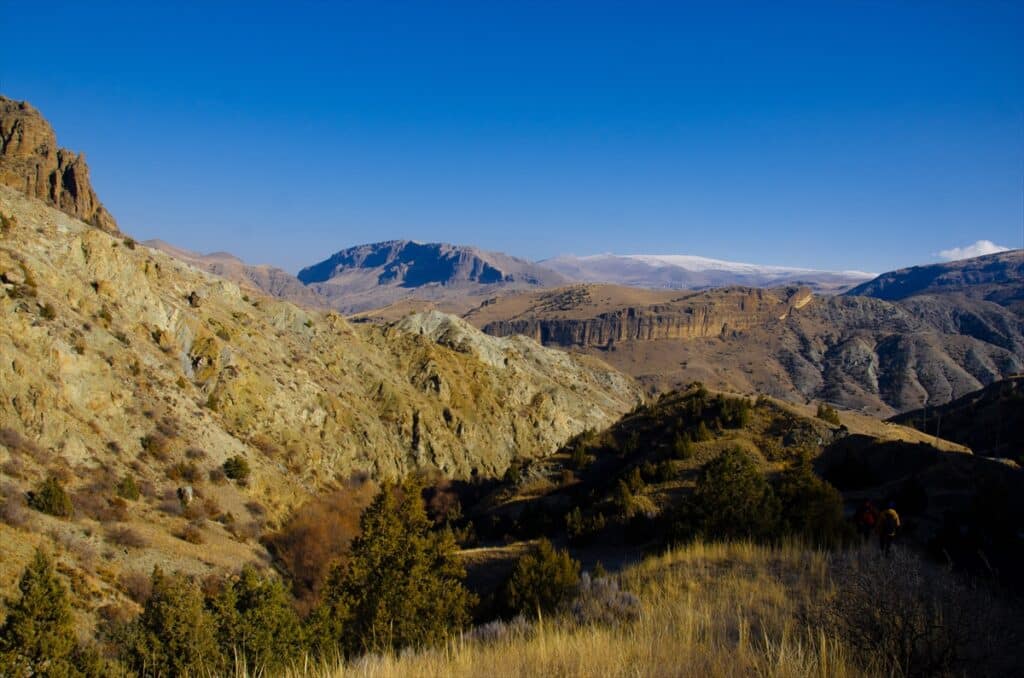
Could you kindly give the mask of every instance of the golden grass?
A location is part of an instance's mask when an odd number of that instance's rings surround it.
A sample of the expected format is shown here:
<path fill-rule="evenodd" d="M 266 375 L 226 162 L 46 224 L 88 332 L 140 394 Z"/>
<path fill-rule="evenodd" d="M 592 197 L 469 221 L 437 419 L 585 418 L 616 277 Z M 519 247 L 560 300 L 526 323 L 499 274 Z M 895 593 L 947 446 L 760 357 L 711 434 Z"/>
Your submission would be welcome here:
<path fill-rule="evenodd" d="M 511 676 L 846 676 L 861 675 L 841 642 L 801 623 L 802 611 L 829 592 L 828 556 L 793 544 L 774 548 L 747 544 L 694 544 L 648 560 L 623 573 L 623 587 L 640 595 L 642 610 L 639 620 L 617 627 L 581 626 L 565 618 L 538 620 L 531 629 L 488 642 L 461 637 L 451 639 L 445 647 L 397 655 L 367 657 L 346 663 L 334 662 L 296 667 L 289 675 L 311 675 L 326 678 L 344 677 Z"/>

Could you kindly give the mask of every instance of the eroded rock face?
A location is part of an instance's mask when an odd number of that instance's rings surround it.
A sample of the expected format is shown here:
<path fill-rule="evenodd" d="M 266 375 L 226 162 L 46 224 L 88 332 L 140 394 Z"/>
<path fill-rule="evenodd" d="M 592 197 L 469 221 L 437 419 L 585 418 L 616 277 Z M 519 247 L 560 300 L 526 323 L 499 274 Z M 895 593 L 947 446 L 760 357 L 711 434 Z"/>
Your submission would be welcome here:
<path fill-rule="evenodd" d="M 88 166 L 83 155 L 58 147 L 55 134 L 51 126 L 36 109 L 26 102 L 20 102 L 0 96 L 0 183 L 20 191 L 31 197 L 44 201 L 70 215 L 108 232 L 117 232 L 118 228 L 114 219 L 101 203 L 91 185 Z"/>

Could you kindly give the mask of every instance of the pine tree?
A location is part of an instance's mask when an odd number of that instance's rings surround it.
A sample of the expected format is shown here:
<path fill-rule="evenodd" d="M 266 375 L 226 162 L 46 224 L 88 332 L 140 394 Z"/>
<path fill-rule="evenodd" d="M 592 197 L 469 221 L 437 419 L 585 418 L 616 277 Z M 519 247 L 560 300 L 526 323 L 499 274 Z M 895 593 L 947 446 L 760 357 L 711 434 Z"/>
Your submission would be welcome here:
<path fill-rule="evenodd" d="M 575 592 L 579 580 L 580 562 L 572 559 L 567 550 L 556 550 L 549 540 L 541 539 L 534 552 L 522 556 L 517 562 L 512 574 L 505 587 L 506 604 L 512 611 L 527 614 L 545 613 L 554 611 Z"/>
<path fill-rule="evenodd" d="M 324 600 L 316 615 L 318 630 L 317 643 L 322 651 L 329 651 L 332 642 L 349 654 L 376 652 L 429 645 L 443 640 L 447 633 L 467 624 L 473 598 L 461 583 L 466 573 L 454 556 L 456 547 L 450 531 L 433 532 L 422 501 L 421 487 L 417 481 L 410 479 L 397 488 L 385 485 L 361 517 L 361 535 L 352 542 L 350 558 L 345 568 L 335 568 L 325 588 Z"/>
<path fill-rule="evenodd" d="M 71 609 L 66 589 L 57 577 L 50 559 L 38 549 L 33 559 L 23 572 L 18 585 L 20 597 L 9 604 L 8 614 L 0 631 L 0 675 L 9 676 L 36 675 L 51 676 L 79 675 L 72 662 L 77 648 Z"/>
<path fill-rule="evenodd" d="M 211 614 L 205 609 L 203 597 L 195 583 L 181 576 L 167 575 L 158 566 L 152 573 L 152 593 L 138 619 L 121 630 L 115 637 L 122 649 L 124 659 L 129 668 L 140 675 L 149 676 L 216 675 L 224 668 L 224 659 L 215 642 L 215 626 Z"/>
<path fill-rule="evenodd" d="M 278 578 L 262 578 L 251 565 L 245 565 L 236 581 L 228 582 L 212 602 L 222 653 L 227 657 L 238 656 L 244 659 L 247 671 L 255 676 L 280 670 L 299 657 L 303 649 L 302 627 L 284 586 Z"/>
<path fill-rule="evenodd" d="M 752 455 L 736 448 L 726 450 L 702 468 L 695 489 L 688 502 L 697 523 L 694 527 L 706 537 L 717 538 L 767 538 L 773 536 L 777 528 L 779 508 L 778 501 Z"/>

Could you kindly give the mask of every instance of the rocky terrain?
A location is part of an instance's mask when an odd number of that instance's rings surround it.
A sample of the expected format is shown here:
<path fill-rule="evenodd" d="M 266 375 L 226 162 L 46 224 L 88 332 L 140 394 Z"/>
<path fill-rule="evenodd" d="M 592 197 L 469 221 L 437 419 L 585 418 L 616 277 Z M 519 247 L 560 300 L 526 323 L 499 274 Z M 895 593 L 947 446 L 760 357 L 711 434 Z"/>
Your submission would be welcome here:
<path fill-rule="evenodd" d="M 924 266 L 919 266 L 888 272 L 850 290 L 847 294 L 851 296 L 868 296 L 888 300 L 900 300 L 923 295 L 961 295 L 969 299 L 989 301 L 1009 308 L 1020 316 L 1024 316 L 1024 249 L 1010 251 L 963 260 Z"/>
<path fill-rule="evenodd" d="M 351 313 L 384 306 L 410 297 L 425 300 L 482 297 L 500 290 L 527 289 L 561 284 L 566 281 L 558 274 L 529 262 L 499 253 L 482 251 L 477 248 L 436 243 L 421 243 L 410 241 L 390 241 L 344 249 L 323 261 L 299 271 L 298 279 L 326 299 L 328 305 L 344 313 Z"/>
<path fill-rule="evenodd" d="M 741 263 L 688 255 L 625 255 L 604 254 L 581 257 L 561 256 L 539 262 L 573 281 L 624 285 L 647 288 L 689 289 L 694 290 L 733 286 L 762 287 L 793 286 L 807 287 L 818 293 L 838 293 L 872 277 L 872 274 L 855 271 L 828 271 Z"/>
<path fill-rule="evenodd" d="M 635 377 L 653 391 L 701 380 L 714 387 L 739 392 L 759 392 L 794 401 L 823 400 L 883 417 L 930 403 L 941 404 L 1024 368 L 1024 326 L 1018 316 L 998 304 L 957 295 L 916 297 L 900 302 L 849 296 L 814 296 L 805 287 L 770 290 L 736 288 L 684 293 L 593 285 L 495 297 L 464 316 L 473 323 L 498 337 L 522 332 L 547 344 L 597 355 Z"/>
<path fill-rule="evenodd" d="M 436 469 L 453 478 L 500 476 L 514 459 L 548 455 L 578 431 L 605 426 L 636 403 L 640 392 L 632 381 L 599 361 L 543 347 L 526 338 L 491 338 L 456 318 L 434 313 L 411 317 L 396 325 L 352 325 L 336 313 L 307 310 L 249 290 L 127 239 L 93 227 L 10 188 L 0 186 L 0 282 L 0 454 L 4 582 L 12 582 L 36 543 L 58 542 L 95 600 L 108 599 L 119 576 L 163 563 L 197 574 L 268 557 L 257 539 L 262 525 L 273 525 L 310 496 L 334 487 L 354 471 L 387 478 L 415 469 Z M 49 475 L 61 479 L 75 501 L 75 519 L 69 522 L 27 510 L 23 498 Z M 187 483 L 203 501 L 205 522 L 183 515 L 174 490 Z M 116 508 L 114 485 L 130 475 L 144 494 L 127 512 Z M 252 469 L 244 483 L 226 481 L 219 470 L 228 459 L 239 457 Z"/>
<path fill-rule="evenodd" d="M 0 95 L 0 185 L 7 186 L 44 201 L 72 216 L 109 232 L 115 232 L 119 229 L 114 219 L 101 203 L 91 185 L 84 154 L 80 154 L 58 147 L 54 130 L 38 111 L 26 102 L 19 102 Z"/>

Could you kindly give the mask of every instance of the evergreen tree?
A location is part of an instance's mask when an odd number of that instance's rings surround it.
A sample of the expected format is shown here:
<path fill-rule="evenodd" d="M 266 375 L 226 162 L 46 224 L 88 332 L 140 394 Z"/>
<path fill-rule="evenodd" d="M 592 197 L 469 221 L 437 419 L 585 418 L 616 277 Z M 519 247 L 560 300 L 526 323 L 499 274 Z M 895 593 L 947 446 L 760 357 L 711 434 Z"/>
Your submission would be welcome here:
<path fill-rule="evenodd" d="M 842 497 L 834 487 L 814 474 L 808 459 L 804 457 L 792 468 L 780 474 L 775 491 L 781 506 L 781 530 L 787 533 L 798 535 L 809 543 L 829 547 L 837 546 L 850 537 L 850 526 L 844 518 Z"/>
<path fill-rule="evenodd" d="M 125 662 L 132 671 L 143 676 L 217 675 L 225 667 L 224 658 L 218 648 L 214 635 L 216 630 L 212 615 L 205 608 L 202 594 L 195 583 L 183 577 L 165 574 L 158 566 L 152 573 L 152 592 L 141 615 L 134 621 L 115 633 L 115 639 L 121 647 Z"/>
<path fill-rule="evenodd" d="M 300 656 L 303 650 L 302 628 L 285 587 L 279 579 L 261 577 L 251 565 L 245 565 L 236 581 L 228 582 L 212 602 L 221 650 L 225 657 L 239 656 L 244 659 L 247 671 L 255 675 L 272 672 L 286 667 Z"/>
<path fill-rule="evenodd" d="M 767 538 L 774 535 L 778 520 L 778 502 L 765 477 L 750 454 L 736 448 L 725 451 L 702 468 L 694 491 L 689 500 L 689 513 L 694 519 L 694 528 L 708 538 Z"/>
<path fill-rule="evenodd" d="M 547 613 L 554 611 L 574 593 L 579 582 L 580 562 L 572 559 L 567 550 L 556 550 L 548 539 L 542 539 L 533 553 L 526 554 L 518 560 L 512 574 L 505 587 L 506 604 L 512 611 L 526 614 Z"/>
<path fill-rule="evenodd" d="M 8 614 L 0 631 L 0 675 L 7 676 L 37 675 L 42 676 L 68 676 L 81 675 L 73 664 L 77 648 L 73 621 L 67 591 L 56 575 L 51 561 L 41 550 L 37 550 L 33 559 L 23 572 L 18 585 L 20 597 L 9 603 Z"/>
<path fill-rule="evenodd" d="M 398 487 L 384 486 L 361 518 L 361 535 L 353 540 L 347 566 L 333 571 L 326 586 L 323 604 L 317 614 L 318 644 L 322 651 L 329 651 L 332 642 L 349 654 L 394 650 L 405 647 L 418 647 L 439 642 L 452 630 L 463 627 L 469 620 L 469 609 L 474 599 L 462 584 L 466 572 L 455 558 L 456 545 L 450 531 L 433 532 L 422 501 L 420 484 L 412 478 Z"/>

